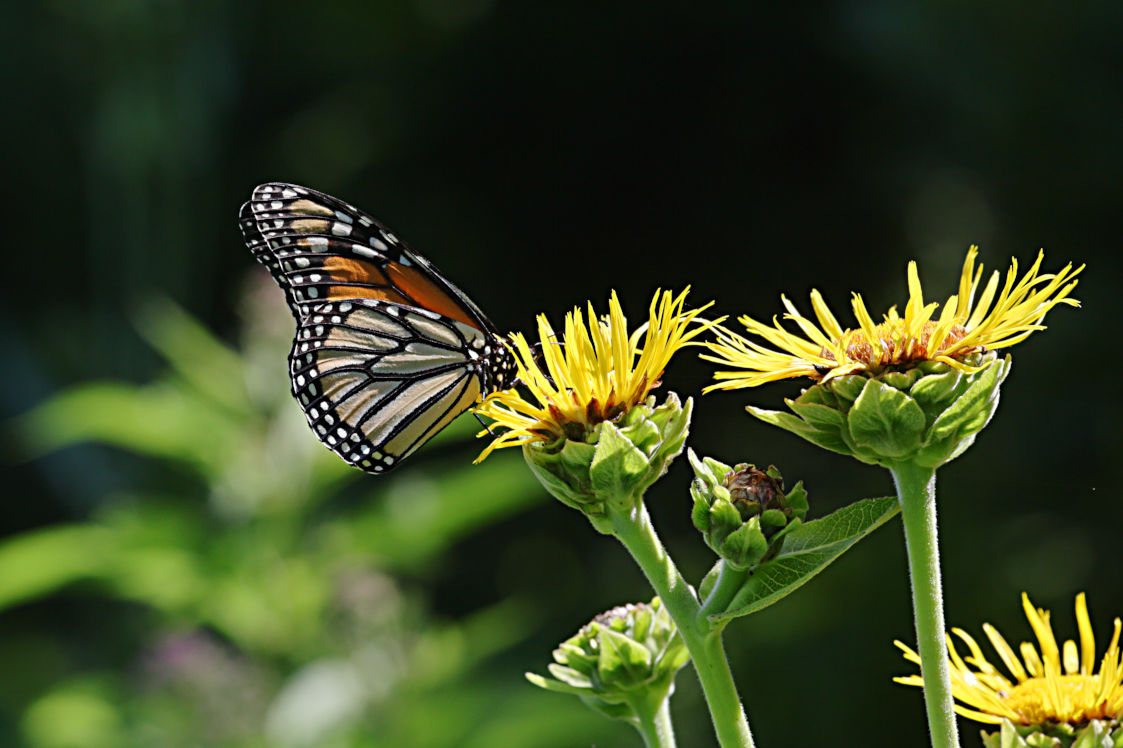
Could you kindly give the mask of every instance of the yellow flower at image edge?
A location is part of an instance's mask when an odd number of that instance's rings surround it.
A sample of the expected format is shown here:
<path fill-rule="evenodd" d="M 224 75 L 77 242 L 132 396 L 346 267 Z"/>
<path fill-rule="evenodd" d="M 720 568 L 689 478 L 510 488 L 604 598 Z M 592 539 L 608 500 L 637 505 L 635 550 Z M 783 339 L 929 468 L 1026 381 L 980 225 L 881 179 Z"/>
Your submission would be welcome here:
<path fill-rule="evenodd" d="M 803 337 L 786 330 L 774 317 L 770 326 L 746 316 L 739 318 L 748 331 L 774 346 L 770 348 L 718 327 L 719 341 L 708 345 L 713 354 L 702 358 L 733 369 L 716 371 L 714 378 L 719 381 L 705 390 L 749 388 L 771 381 L 804 376 L 825 382 L 848 374 L 865 373 L 876 375 L 887 370 L 907 367 L 927 361 L 940 362 L 967 373 L 978 370 L 964 361 L 973 354 L 1013 346 L 1044 326 L 1040 324 L 1047 312 L 1058 304 L 1079 306 L 1079 302 L 1068 297 L 1083 266 L 1073 270 L 1071 263 L 1055 274 L 1039 274 L 1043 252 L 1019 281 L 1017 260 L 1013 261 L 1000 292 L 998 272 L 993 273 L 975 304 L 983 267 L 975 268 L 977 246 L 969 249 L 962 271 L 958 293 L 949 297 L 937 317 L 938 303 L 925 303 L 916 263 L 908 263 L 909 298 L 903 318 L 893 306 L 879 324 L 873 321 L 860 294 L 853 293 L 852 306 L 859 328 L 843 329 L 817 290 L 810 292 L 811 302 L 818 324 L 803 316 L 786 297 L 781 297 L 787 312 L 783 317 L 799 326 Z"/>
<path fill-rule="evenodd" d="M 1035 608 L 1023 592 L 1023 608 L 1038 641 L 1038 648 L 1025 641 L 1019 647 L 1021 660 L 994 626 L 983 624 L 986 635 L 1013 679 L 1008 678 L 988 661 L 973 638 L 960 628 L 951 630 L 969 648 L 969 656 L 961 658 L 949 636 L 948 645 L 953 695 L 958 702 L 954 708 L 960 715 L 983 723 L 998 724 L 1008 720 L 1016 725 L 1051 726 L 1061 724 L 1080 726 L 1092 720 L 1115 720 L 1123 709 L 1123 675 L 1119 647 L 1121 620 L 1115 618 L 1113 636 L 1096 672 L 1094 637 L 1083 592 L 1077 596 L 1075 607 L 1080 643 L 1069 640 L 1059 647 L 1051 627 L 1049 611 Z M 919 665 L 919 655 L 898 640 L 895 644 L 904 652 L 905 659 Z M 923 686 L 920 674 L 894 678 L 899 684 Z"/>
<path fill-rule="evenodd" d="M 544 314 L 538 317 L 539 352 L 520 333 L 511 334 L 521 388 L 514 388 L 490 394 L 474 411 L 493 421 L 492 428 L 499 427 L 499 432 L 477 459 L 477 463 L 497 449 L 537 442 L 551 443 L 563 438 L 579 441 L 601 422 L 612 421 L 646 399 L 659 384 L 663 371 L 674 354 L 701 333 L 722 320 L 706 321 L 698 317 L 710 304 L 691 310 L 683 309 L 689 287 L 676 296 L 668 291 L 657 291 L 651 303 L 646 324 L 631 332 L 615 291 L 611 293 L 608 316 L 599 319 L 590 303 L 585 314 L 578 308 L 566 315 L 562 336 L 558 336 Z"/>

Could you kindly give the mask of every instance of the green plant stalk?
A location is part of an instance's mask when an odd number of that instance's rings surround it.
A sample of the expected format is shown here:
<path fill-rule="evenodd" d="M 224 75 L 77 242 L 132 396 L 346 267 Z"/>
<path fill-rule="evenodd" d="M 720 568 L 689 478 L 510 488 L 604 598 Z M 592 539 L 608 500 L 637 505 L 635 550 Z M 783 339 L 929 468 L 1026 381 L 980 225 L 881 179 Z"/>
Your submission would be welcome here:
<path fill-rule="evenodd" d="M 933 748 L 955 748 L 959 747 L 947 655 L 939 559 L 935 497 L 935 469 L 922 467 L 909 463 L 899 463 L 890 468 L 896 484 L 904 528 L 913 597 L 914 614 L 924 696 Z"/>
<path fill-rule="evenodd" d="M 748 570 L 736 570 L 723 561 L 713 588 L 703 603 L 698 615 L 701 619 L 727 610 L 735 595 L 743 586 L 749 575 Z M 724 628 L 724 623 L 720 626 Z"/>
<path fill-rule="evenodd" d="M 662 601 L 685 643 L 704 692 L 719 743 L 722 748 L 755 748 L 751 733 L 722 645 L 720 627 L 714 629 L 700 612 L 701 607 L 695 592 L 685 580 L 667 553 L 651 524 L 649 515 L 642 501 L 636 501 L 628 513 L 610 511 L 613 533 L 631 554 Z"/>
<path fill-rule="evenodd" d="M 635 711 L 639 720 L 636 726 L 642 737 L 647 748 L 677 748 L 669 709 L 670 693 L 658 703 L 649 703 L 654 700 L 639 700 L 631 705 Z"/>

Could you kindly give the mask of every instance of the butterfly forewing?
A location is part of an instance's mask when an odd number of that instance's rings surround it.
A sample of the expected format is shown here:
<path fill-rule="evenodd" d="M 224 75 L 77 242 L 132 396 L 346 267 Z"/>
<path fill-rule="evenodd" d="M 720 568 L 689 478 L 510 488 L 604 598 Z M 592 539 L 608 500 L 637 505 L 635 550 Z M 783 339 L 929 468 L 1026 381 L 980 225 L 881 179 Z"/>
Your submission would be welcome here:
<path fill-rule="evenodd" d="M 371 473 L 388 471 L 477 401 L 481 393 L 481 355 L 487 344 L 487 336 L 476 328 L 435 313 L 370 299 L 323 303 L 299 324 L 290 357 L 291 387 L 313 430 L 324 443 L 346 461 Z"/>
<path fill-rule="evenodd" d="M 297 322 L 310 314 L 315 306 L 329 300 L 371 298 L 429 310 L 493 334 L 494 328 L 480 309 L 468 297 L 442 275 L 426 259 L 414 253 L 383 225 L 348 203 L 308 188 L 281 183 L 260 184 L 240 211 L 240 223 L 247 245 L 284 291 Z"/>

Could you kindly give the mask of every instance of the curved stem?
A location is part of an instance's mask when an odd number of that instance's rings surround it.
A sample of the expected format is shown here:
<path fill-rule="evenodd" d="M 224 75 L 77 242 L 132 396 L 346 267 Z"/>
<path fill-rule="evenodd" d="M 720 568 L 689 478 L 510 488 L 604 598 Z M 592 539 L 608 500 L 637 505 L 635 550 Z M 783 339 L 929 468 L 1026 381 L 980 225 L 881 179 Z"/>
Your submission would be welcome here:
<path fill-rule="evenodd" d="M 633 708 L 637 714 L 639 721 L 636 726 L 642 737 L 647 748 L 677 748 L 669 709 L 670 693 L 658 704 L 632 704 Z"/>
<path fill-rule="evenodd" d="M 741 589 L 749 575 L 748 570 L 740 571 L 734 569 L 726 562 L 722 560 L 716 583 L 703 603 L 699 614 L 699 618 L 705 618 L 716 613 L 724 612 L 732 601 L 737 592 Z"/>
<path fill-rule="evenodd" d="M 724 748 L 754 748 L 751 732 L 722 645 L 720 630 L 711 629 L 706 619 L 699 616 L 701 606 L 694 591 L 681 575 L 656 534 L 644 505 L 640 502 L 629 514 L 612 513 L 613 534 L 621 541 L 636 561 L 659 597 L 682 636 L 703 689 L 720 745 Z"/>
<path fill-rule="evenodd" d="M 912 587 L 914 614 L 925 702 L 933 748 L 959 748 L 947 656 L 938 547 L 935 495 L 935 469 L 900 463 L 890 468 L 896 484 L 904 528 Z"/>

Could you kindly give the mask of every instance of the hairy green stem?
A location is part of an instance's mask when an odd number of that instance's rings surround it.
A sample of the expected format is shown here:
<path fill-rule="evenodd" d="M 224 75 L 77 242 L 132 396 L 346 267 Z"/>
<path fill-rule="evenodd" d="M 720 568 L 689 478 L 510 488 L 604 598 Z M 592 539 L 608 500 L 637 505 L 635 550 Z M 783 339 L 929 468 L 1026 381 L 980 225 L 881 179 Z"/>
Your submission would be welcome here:
<path fill-rule="evenodd" d="M 647 748 L 677 748 L 669 709 L 670 695 L 666 697 L 657 704 L 637 703 L 631 705 L 637 714 L 639 721 L 636 726 L 642 737 Z"/>
<path fill-rule="evenodd" d="M 955 719 L 946 645 L 938 546 L 935 498 L 935 470 L 903 462 L 890 468 L 896 484 L 904 528 L 912 587 L 914 614 L 926 709 L 933 748 L 958 748 L 959 744 Z"/>
<path fill-rule="evenodd" d="M 720 628 L 712 628 L 705 617 L 699 616 L 701 606 L 694 591 L 682 576 L 667 553 L 650 522 L 650 518 L 642 502 L 637 502 L 636 508 L 627 514 L 612 512 L 613 534 L 621 541 L 637 562 L 676 625 L 691 656 L 691 660 L 702 686 L 720 746 L 724 748 L 754 748 L 751 732 L 722 645 Z"/>
<path fill-rule="evenodd" d="M 747 570 L 740 571 L 732 568 L 727 562 L 722 561 L 716 581 L 713 588 L 703 603 L 698 618 L 707 618 L 712 615 L 726 610 L 738 591 L 742 588 L 749 575 Z"/>

